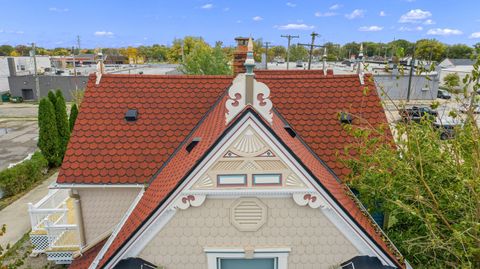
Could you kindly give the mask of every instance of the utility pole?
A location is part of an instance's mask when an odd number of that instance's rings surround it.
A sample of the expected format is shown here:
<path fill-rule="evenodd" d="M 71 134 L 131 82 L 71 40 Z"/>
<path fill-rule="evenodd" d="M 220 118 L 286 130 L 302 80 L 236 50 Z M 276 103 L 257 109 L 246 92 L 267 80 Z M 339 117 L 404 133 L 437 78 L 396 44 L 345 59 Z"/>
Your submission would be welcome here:
<path fill-rule="evenodd" d="M 77 80 L 76 61 L 75 58 L 75 50 L 73 45 L 72 48 L 72 58 L 73 62 L 74 76 L 75 90 L 77 94 L 78 89 Z"/>
<path fill-rule="evenodd" d="M 309 55 L 308 70 L 312 69 L 311 68 L 311 63 L 313 54 L 313 50 L 315 38 L 317 36 L 319 36 L 319 34 L 314 32 L 312 32 L 311 37 L 312 37 L 312 41 L 311 42 Z"/>
<path fill-rule="evenodd" d="M 409 102 L 410 101 L 411 85 L 413 73 L 413 71 L 415 64 L 415 43 L 413 49 L 412 57 L 410 65 L 409 79 L 408 83 L 407 96 L 407 102 Z"/>
<path fill-rule="evenodd" d="M 290 48 L 291 40 L 293 38 L 299 38 L 298 34 L 297 36 L 287 35 L 281 35 L 281 37 L 286 38 L 288 39 L 287 54 L 287 71 L 289 68 L 289 58 L 290 50 L 289 52 Z"/>
<path fill-rule="evenodd" d="M 265 54 L 265 69 L 268 69 L 268 52 L 269 44 L 271 44 L 271 42 L 264 42 L 265 44 L 265 49 L 266 47 Z"/>
<path fill-rule="evenodd" d="M 305 46 L 306 46 L 310 47 L 309 52 L 308 70 L 312 69 L 311 68 L 311 63 L 313 55 L 313 48 L 316 47 L 320 48 L 324 48 L 326 46 L 316 45 L 314 44 L 315 38 L 315 37 L 319 36 L 319 34 L 314 32 L 312 32 L 311 37 L 312 35 L 312 39 L 311 44 L 304 44 L 298 43 L 298 45 Z"/>
<path fill-rule="evenodd" d="M 78 52 L 80 55 L 81 46 L 80 37 L 81 36 L 77 35 L 77 42 Z"/>
<path fill-rule="evenodd" d="M 36 52 L 36 50 L 35 43 L 32 43 L 32 54 L 34 62 L 34 73 L 35 83 L 37 98 L 39 102 L 41 98 L 40 95 L 40 91 L 39 78 L 37 72 Z"/>

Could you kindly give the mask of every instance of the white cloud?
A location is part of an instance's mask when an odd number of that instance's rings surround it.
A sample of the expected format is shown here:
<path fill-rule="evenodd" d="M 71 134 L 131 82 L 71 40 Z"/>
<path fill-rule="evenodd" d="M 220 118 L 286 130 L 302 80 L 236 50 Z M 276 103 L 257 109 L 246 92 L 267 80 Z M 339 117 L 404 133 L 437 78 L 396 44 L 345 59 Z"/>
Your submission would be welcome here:
<path fill-rule="evenodd" d="M 285 24 L 287 25 L 275 26 L 279 29 L 284 30 L 306 30 L 313 29 L 314 27 L 313 25 L 301 24 Z"/>
<path fill-rule="evenodd" d="M 213 8 L 213 4 L 209 3 L 210 4 L 206 4 L 200 7 L 203 9 L 209 9 Z"/>
<path fill-rule="evenodd" d="M 342 7 L 344 5 L 337 4 L 332 5 L 329 9 L 332 10 L 336 10 Z"/>
<path fill-rule="evenodd" d="M 111 37 L 115 34 L 113 32 L 107 31 L 97 31 L 93 34 L 96 36 L 105 37 Z"/>
<path fill-rule="evenodd" d="M 242 20 L 237 20 L 236 23 L 242 23 Z"/>
<path fill-rule="evenodd" d="M 230 8 L 228 7 L 227 7 L 222 10 L 226 12 L 230 10 Z"/>
<path fill-rule="evenodd" d="M 432 19 L 428 19 L 424 21 L 423 24 L 427 25 L 431 25 L 435 24 L 435 21 L 431 20 Z"/>
<path fill-rule="evenodd" d="M 386 15 L 385 10 L 384 12 L 383 10 L 379 12 L 379 16 L 383 17 L 387 16 L 387 13 Z"/>
<path fill-rule="evenodd" d="M 296 4 L 295 3 L 287 2 L 286 5 L 290 7 L 296 7 Z"/>
<path fill-rule="evenodd" d="M 67 12 L 70 10 L 67 8 L 63 8 L 51 7 L 50 6 L 49 11 L 56 12 Z"/>
<path fill-rule="evenodd" d="M 426 19 L 432 16 L 432 13 L 428 11 L 426 11 L 419 9 L 413 9 L 406 13 L 401 16 L 399 20 L 400 23 L 418 23 L 422 20 Z"/>
<path fill-rule="evenodd" d="M 376 26 L 374 25 L 372 26 L 363 26 L 358 29 L 359 31 L 370 32 L 375 32 L 380 31 L 384 28 L 380 26 Z"/>
<path fill-rule="evenodd" d="M 338 15 L 336 14 L 338 13 L 330 12 L 326 12 L 324 13 L 320 12 L 316 12 L 314 15 L 317 17 L 330 17 Z"/>
<path fill-rule="evenodd" d="M 413 28 L 412 27 L 400 26 L 402 27 L 398 28 L 398 30 L 403 32 L 418 31 L 422 31 L 423 29 L 423 27 L 422 26 L 418 26 Z"/>
<path fill-rule="evenodd" d="M 355 10 L 351 12 L 353 13 L 347 14 L 345 16 L 346 18 L 352 20 L 350 19 L 360 18 L 364 17 L 365 11 L 366 10 L 356 9 Z"/>
<path fill-rule="evenodd" d="M 480 32 L 476 32 L 472 33 L 469 37 L 471 39 L 480 39 Z"/>
<path fill-rule="evenodd" d="M 427 35 L 433 35 L 446 36 L 455 35 L 459 35 L 463 34 L 463 32 L 457 29 L 443 28 L 434 28 L 436 29 L 431 29 L 427 31 Z"/>
<path fill-rule="evenodd" d="M 260 16 L 256 16 L 251 19 L 255 21 L 260 21 L 264 19 Z"/>

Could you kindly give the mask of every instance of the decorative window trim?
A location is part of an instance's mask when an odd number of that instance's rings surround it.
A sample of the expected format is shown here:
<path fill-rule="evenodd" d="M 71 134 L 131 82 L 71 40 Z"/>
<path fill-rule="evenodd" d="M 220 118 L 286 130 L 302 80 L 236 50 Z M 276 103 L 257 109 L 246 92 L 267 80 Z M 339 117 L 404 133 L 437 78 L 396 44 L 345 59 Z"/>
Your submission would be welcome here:
<path fill-rule="evenodd" d="M 247 174 L 218 174 L 217 177 L 217 186 L 220 187 L 232 187 L 247 186 Z M 235 184 L 221 183 L 221 179 L 219 179 L 223 176 L 242 176 L 243 178 L 243 183 L 241 184 Z"/>
<path fill-rule="evenodd" d="M 218 269 L 218 261 L 223 258 L 251 259 L 258 258 L 271 258 L 276 259 L 277 263 L 276 269 L 288 269 L 288 256 L 291 250 L 290 248 L 259 248 L 253 249 L 231 248 L 230 249 L 226 248 L 204 248 L 204 252 L 206 253 L 207 257 L 207 261 L 208 269 Z"/>
<path fill-rule="evenodd" d="M 265 174 L 252 174 L 252 185 L 255 186 L 281 186 L 283 181 L 282 178 L 282 174 L 280 173 L 267 173 Z M 259 183 L 255 180 L 257 176 L 278 176 L 278 182 L 274 183 Z"/>

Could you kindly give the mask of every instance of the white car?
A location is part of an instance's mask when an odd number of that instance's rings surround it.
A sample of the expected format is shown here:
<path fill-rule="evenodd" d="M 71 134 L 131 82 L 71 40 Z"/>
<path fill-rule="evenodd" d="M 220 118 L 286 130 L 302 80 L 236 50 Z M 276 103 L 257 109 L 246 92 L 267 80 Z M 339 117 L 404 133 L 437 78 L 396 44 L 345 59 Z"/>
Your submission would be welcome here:
<path fill-rule="evenodd" d="M 468 109 L 469 111 L 470 105 L 468 104 L 464 104 L 460 106 L 459 111 L 463 113 L 467 113 Z M 473 113 L 477 114 L 480 113 L 480 105 L 476 104 L 474 104 L 473 107 Z"/>

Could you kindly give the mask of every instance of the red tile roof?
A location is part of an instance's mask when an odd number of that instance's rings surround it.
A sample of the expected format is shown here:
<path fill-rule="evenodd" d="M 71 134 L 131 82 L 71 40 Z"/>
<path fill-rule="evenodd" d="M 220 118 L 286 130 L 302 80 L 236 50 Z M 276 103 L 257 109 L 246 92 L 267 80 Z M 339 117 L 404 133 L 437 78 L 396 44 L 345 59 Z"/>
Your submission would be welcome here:
<path fill-rule="evenodd" d="M 74 259 L 74 261 L 70 264 L 69 269 L 88 269 L 88 266 L 89 267 L 104 245 L 108 239 L 104 239 L 91 248 L 89 249 L 82 255 Z"/>
<path fill-rule="evenodd" d="M 200 158 L 225 130 L 225 97 L 218 99 L 226 90 L 233 78 L 229 77 L 161 76 L 149 76 L 105 75 L 99 85 L 94 85 L 94 76 L 90 79 L 84 102 L 57 183 L 143 183 L 154 177 L 141 200 L 104 255 L 101 264 L 105 264 L 163 202 Z M 395 257 L 368 218 L 362 212 L 345 190 L 345 186 L 339 183 L 317 157 L 321 158 L 340 177 L 349 171 L 337 160 L 336 153 L 349 143 L 350 139 L 339 123 L 338 113 L 344 111 L 363 118 L 373 125 L 388 124 L 372 80 L 367 76 L 365 80 L 366 84 L 361 86 L 357 75 L 333 75 L 315 71 L 257 71 L 257 80 L 265 83 L 271 89 L 271 99 L 276 110 L 295 130 L 306 145 L 286 137 L 277 114 L 274 123 L 275 131 L 295 153 L 301 154 L 301 159 L 317 178 L 322 178 L 321 183 L 376 243 L 390 256 Z M 189 154 L 184 150 L 174 150 L 183 147 L 189 133 L 190 137 L 201 136 L 203 141 Z M 127 108 L 139 108 L 139 120 L 134 123 L 124 122 L 123 116 Z M 211 106 L 212 110 L 202 122 L 201 118 Z M 365 125 L 363 121 L 354 118 L 354 124 Z M 216 99 L 220 105 L 214 105 Z"/>
<path fill-rule="evenodd" d="M 173 152 L 207 110 L 229 86 L 233 78 L 229 76 L 173 76 L 151 75 L 103 75 L 100 85 L 95 85 L 95 77 L 91 75 L 86 91 L 84 101 L 71 138 L 57 183 L 123 184 L 128 183 L 147 183 Z M 313 150 L 340 176 L 344 176 L 348 171 L 338 160 L 335 152 L 342 151 L 345 145 L 350 142 L 350 137 L 338 123 L 338 112 L 347 111 L 366 120 L 373 125 L 386 124 L 386 118 L 372 80 L 366 77 L 366 85 L 361 85 L 357 75 L 324 75 L 322 70 L 261 71 L 257 70 L 257 79 L 267 84 L 271 91 L 271 99 L 275 107 L 299 133 Z M 135 123 L 125 121 L 123 117 L 128 108 L 136 108 L 139 112 L 139 118 Z"/>
<path fill-rule="evenodd" d="M 169 76 L 147 75 L 114 75 L 104 74 L 99 85 L 95 85 L 95 76 L 90 76 L 80 112 L 56 183 L 75 183 L 104 184 L 146 183 L 163 164 L 206 112 L 226 89 L 232 81 L 231 76 Z M 123 119 L 128 108 L 138 110 L 139 116 L 137 122 L 128 122 Z"/>

